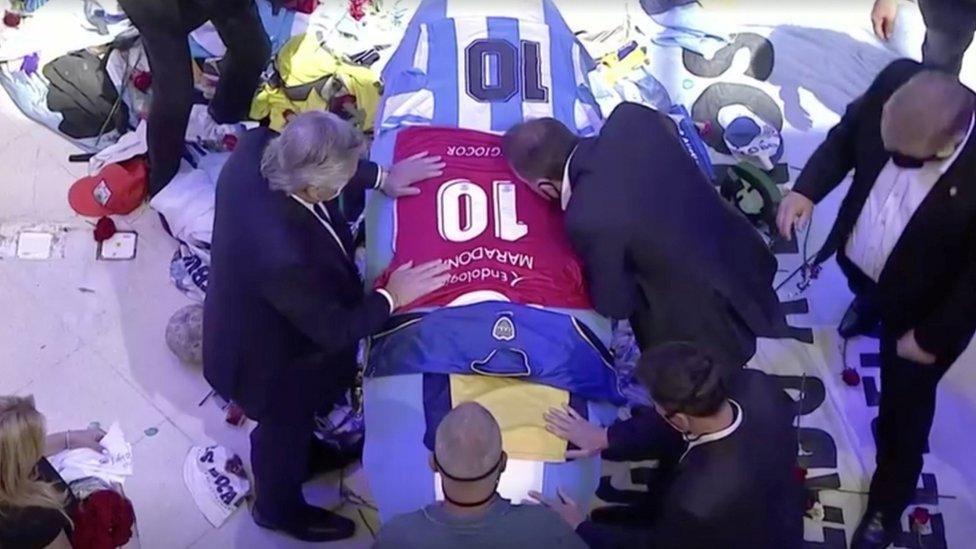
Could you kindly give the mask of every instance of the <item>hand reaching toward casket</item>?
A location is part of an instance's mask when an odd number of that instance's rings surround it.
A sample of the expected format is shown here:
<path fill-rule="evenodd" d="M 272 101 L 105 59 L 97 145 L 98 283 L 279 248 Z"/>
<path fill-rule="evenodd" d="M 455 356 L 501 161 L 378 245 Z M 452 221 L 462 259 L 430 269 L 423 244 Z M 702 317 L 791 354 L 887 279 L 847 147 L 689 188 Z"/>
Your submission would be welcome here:
<path fill-rule="evenodd" d="M 557 498 L 547 498 L 537 491 L 530 491 L 529 496 L 532 500 L 549 508 L 557 514 L 574 530 L 582 523 L 586 520 L 586 515 L 575 501 L 568 496 L 561 488 L 557 488 Z"/>
<path fill-rule="evenodd" d="M 392 296 L 394 301 L 393 309 L 396 310 L 409 305 L 418 299 L 444 286 L 450 279 L 449 266 L 441 260 L 436 260 L 414 267 L 412 261 L 402 265 L 391 273 L 385 288 Z"/>
<path fill-rule="evenodd" d="M 607 429 L 589 422 L 569 406 L 564 406 L 563 409 L 552 408 L 544 415 L 547 425 L 547 430 L 559 437 L 567 440 L 580 449 L 566 451 L 566 458 L 571 459 L 585 458 L 597 455 L 608 447 Z"/>
<path fill-rule="evenodd" d="M 398 162 L 392 167 L 381 184 L 380 190 L 392 198 L 415 195 L 420 193 L 419 189 L 413 187 L 414 183 L 442 175 L 445 165 L 440 156 L 429 156 L 426 151 L 412 156 Z"/>

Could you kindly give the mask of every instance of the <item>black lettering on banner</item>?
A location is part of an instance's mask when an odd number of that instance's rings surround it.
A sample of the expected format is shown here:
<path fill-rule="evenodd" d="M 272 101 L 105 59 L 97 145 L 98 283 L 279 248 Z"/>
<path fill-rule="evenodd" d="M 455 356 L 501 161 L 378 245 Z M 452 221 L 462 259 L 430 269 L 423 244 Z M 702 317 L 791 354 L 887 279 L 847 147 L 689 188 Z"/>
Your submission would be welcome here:
<path fill-rule="evenodd" d="M 213 457 L 214 455 L 212 449 L 207 449 L 207 451 L 201 456 L 200 461 L 202 463 L 213 463 Z"/>
<path fill-rule="evenodd" d="M 754 33 L 741 33 L 732 35 L 733 42 L 716 52 L 712 59 L 705 59 L 701 54 L 683 48 L 682 62 L 686 70 L 697 76 L 705 78 L 712 78 L 720 76 L 726 72 L 731 66 L 736 53 L 743 48 L 748 49 L 750 54 L 749 68 L 745 74 L 757 80 L 765 81 L 770 77 L 775 61 L 774 49 L 772 43 L 766 38 Z"/>
<path fill-rule="evenodd" d="M 822 527 L 824 542 L 816 542 L 804 540 L 803 549 L 848 549 L 845 529 Z"/>
<path fill-rule="evenodd" d="M 549 89 L 542 84 L 542 75 L 541 46 L 538 42 L 522 41 L 519 48 L 504 39 L 477 39 L 467 47 L 465 52 L 466 64 L 465 76 L 467 93 L 478 101 L 491 103 L 507 101 L 522 89 L 522 100 L 530 102 L 546 102 L 549 98 Z M 494 70 L 490 71 L 495 78 L 493 82 L 487 82 L 489 58 L 494 60 Z"/>
<path fill-rule="evenodd" d="M 691 110 L 692 117 L 696 122 L 709 124 L 713 130 L 702 137 L 710 147 L 723 154 L 732 154 L 724 142 L 724 133 L 718 121 L 718 114 L 721 109 L 729 105 L 741 104 L 745 106 L 760 118 L 781 131 L 783 127 L 783 114 L 778 104 L 767 94 L 758 88 L 748 85 L 723 82 L 710 84 L 695 101 Z"/>
<path fill-rule="evenodd" d="M 611 481 L 611 476 L 602 476 L 596 491 L 596 496 L 602 501 L 610 504 L 631 505 L 636 505 L 647 500 L 647 490 L 624 490 L 614 487 Z M 632 477 L 636 473 L 648 468 L 632 468 L 631 473 Z"/>
<path fill-rule="evenodd" d="M 802 451 L 798 458 L 799 465 L 807 469 L 820 468 L 836 469 L 838 465 L 836 444 L 831 435 L 822 429 L 802 427 L 799 431 L 800 447 Z"/>
<path fill-rule="evenodd" d="M 798 408 L 798 414 L 802 416 L 810 414 L 821 406 L 825 400 L 826 394 L 825 386 L 822 380 L 816 377 L 806 376 L 778 376 L 772 376 L 780 388 L 792 397 L 799 394 L 800 398 L 797 402 Z"/>

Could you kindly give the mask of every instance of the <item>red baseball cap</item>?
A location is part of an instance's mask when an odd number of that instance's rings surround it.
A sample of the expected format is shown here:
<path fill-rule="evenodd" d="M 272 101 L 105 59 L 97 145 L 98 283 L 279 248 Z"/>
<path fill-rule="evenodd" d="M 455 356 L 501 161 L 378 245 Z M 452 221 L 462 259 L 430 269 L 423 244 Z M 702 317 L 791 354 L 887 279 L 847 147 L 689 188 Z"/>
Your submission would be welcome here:
<path fill-rule="evenodd" d="M 80 215 L 94 217 L 129 214 L 141 205 L 147 194 L 147 172 L 144 159 L 133 159 L 120 163 L 107 165 L 95 176 L 91 176 L 80 179 L 71 186 L 68 197 L 69 205 Z"/>

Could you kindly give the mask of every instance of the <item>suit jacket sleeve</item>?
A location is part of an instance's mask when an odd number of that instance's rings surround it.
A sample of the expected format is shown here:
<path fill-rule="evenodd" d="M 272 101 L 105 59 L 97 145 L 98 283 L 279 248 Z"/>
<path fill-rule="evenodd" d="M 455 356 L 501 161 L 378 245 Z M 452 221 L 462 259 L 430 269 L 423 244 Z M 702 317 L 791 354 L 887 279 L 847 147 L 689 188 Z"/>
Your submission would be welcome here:
<path fill-rule="evenodd" d="M 966 266 L 940 306 L 920 325 L 915 328 L 916 340 L 923 349 L 941 358 L 958 354 L 971 338 L 976 327 L 976 237 L 971 237 L 970 249 Z"/>
<path fill-rule="evenodd" d="M 825 140 L 816 150 L 806 164 L 792 190 L 808 198 L 815 203 L 818 203 L 840 184 L 854 166 L 856 146 L 855 139 L 861 109 L 864 102 L 864 95 L 849 104 L 840 122 L 830 130 Z"/>
<path fill-rule="evenodd" d="M 351 307 L 344 307 L 329 290 L 329 282 L 313 278 L 306 269 L 299 266 L 290 266 L 275 270 L 267 276 L 262 291 L 266 299 L 283 315 L 327 353 L 335 353 L 354 345 L 361 339 L 379 331 L 390 316 L 390 304 L 384 296 L 377 292 L 368 293 L 361 303 Z"/>
<path fill-rule="evenodd" d="M 588 289 L 596 311 L 605 316 L 616 319 L 627 319 L 633 314 L 642 298 L 636 279 L 628 266 L 625 235 L 619 233 L 615 234 L 604 226 L 580 226 L 580 222 L 570 229 L 570 236 L 576 250 L 582 260 Z"/>
<path fill-rule="evenodd" d="M 797 192 L 818 203 L 839 185 L 855 165 L 858 144 L 856 138 L 864 105 L 868 98 L 882 97 L 886 99 L 903 83 L 920 70 L 920 63 L 907 59 L 901 59 L 893 62 L 880 72 L 866 92 L 848 106 L 841 120 L 828 134 L 825 140 L 811 156 L 793 188 Z"/>
<path fill-rule="evenodd" d="M 360 160 L 355 173 L 348 183 L 343 192 L 356 193 L 360 193 L 366 190 L 377 189 L 379 185 L 381 171 L 379 166 L 374 162 L 367 160 Z"/>
<path fill-rule="evenodd" d="M 641 461 L 649 459 L 672 457 L 676 460 L 685 449 L 686 444 L 680 434 L 673 428 L 653 409 L 644 407 L 634 409 L 634 415 L 629 419 L 615 423 L 608 428 L 608 448 L 601 454 L 605 459 L 616 461 Z"/>

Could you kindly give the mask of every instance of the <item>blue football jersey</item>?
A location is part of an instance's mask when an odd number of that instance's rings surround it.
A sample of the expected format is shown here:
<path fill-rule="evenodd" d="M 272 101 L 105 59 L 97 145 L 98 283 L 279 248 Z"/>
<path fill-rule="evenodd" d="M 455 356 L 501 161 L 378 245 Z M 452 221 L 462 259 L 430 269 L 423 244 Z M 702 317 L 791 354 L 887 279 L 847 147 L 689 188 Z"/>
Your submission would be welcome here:
<path fill-rule="evenodd" d="M 405 125 L 432 125 L 464 128 L 492 132 L 503 132 L 524 120 L 553 116 L 582 135 L 592 135 L 599 129 L 600 111 L 588 87 L 587 75 L 595 64 L 573 34 L 551 0 L 501 0 L 489 2 L 473 2 L 469 0 L 424 0 L 413 17 L 400 44 L 383 71 L 384 99 L 377 121 L 377 136 Z"/>

